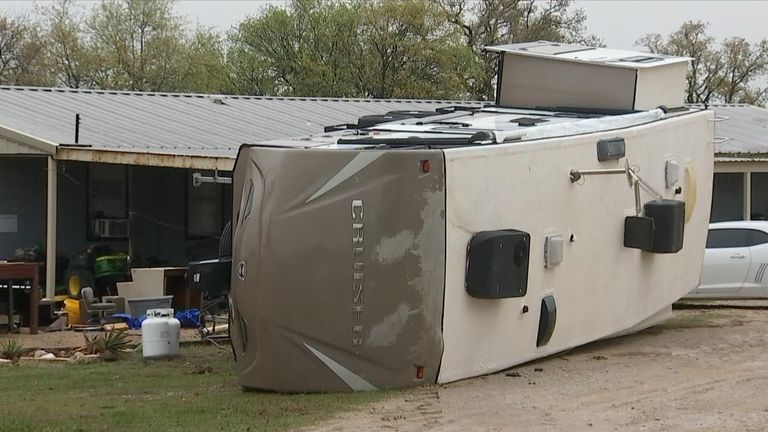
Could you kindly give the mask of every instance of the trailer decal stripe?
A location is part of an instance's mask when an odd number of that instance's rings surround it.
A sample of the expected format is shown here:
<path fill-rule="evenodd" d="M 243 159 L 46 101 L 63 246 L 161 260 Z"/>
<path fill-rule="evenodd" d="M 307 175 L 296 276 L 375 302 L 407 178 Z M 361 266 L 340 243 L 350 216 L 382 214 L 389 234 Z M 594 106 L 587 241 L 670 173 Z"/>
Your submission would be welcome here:
<path fill-rule="evenodd" d="M 326 355 L 309 345 L 305 343 L 302 344 L 309 350 L 354 391 L 375 391 L 377 388 L 365 380 Z"/>
<path fill-rule="evenodd" d="M 319 197 L 348 179 L 383 155 L 385 152 L 377 151 L 361 151 L 345 166 L 333 177 L 304 202 L 307 203 Z"/>

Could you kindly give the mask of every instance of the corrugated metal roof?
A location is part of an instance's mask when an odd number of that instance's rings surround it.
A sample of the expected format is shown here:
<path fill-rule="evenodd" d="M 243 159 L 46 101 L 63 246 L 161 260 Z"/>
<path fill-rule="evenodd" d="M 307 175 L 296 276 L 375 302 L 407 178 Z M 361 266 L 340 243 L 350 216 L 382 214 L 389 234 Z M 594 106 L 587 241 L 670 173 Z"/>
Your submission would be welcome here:
<path fill-rule="evenodd" d="M 743 162 L 763 162 L 768 161 L 768 156 L 762 155 L 764 156 L 744 157 L 726 157 L 716 156 L 714 160 L 716 162 L 728 163 Z"/>
<path fill-rule="evenodd" d="M 758 154 L 761 158 L 768 154 L 768 109 L 746 104 L 712 104 L 707 106 L 714 111 L 717 116 L 728 118 L 715 124 L 715 134 L 719 137 L 728 138 L 727 141 L 715 143 L 715 153 L 719 156 L 731 155 L 744 158 L 751 154 Z M 701 105 L 692 105 L 696 107 L 704 107 Z"/>
<path fill-rule="evenodd" d="M 359 116 L 384 113 L 394 110 L 433 110 L 442 106 L 473 103 L 454 101 L 343 99 L 227 96 L 43 88 L 2 86 L 0 90 L 0 125 L 59 144 L 74 143 L 75 113 L 81 116 L 79 143 L 90 145 L 89 149 L 194 156 L 234 158 L 241 144 L 306 135 L 323 132 L 323 127 L 343 123 L 355 123 Z"/>
<path fill-rule="evenodd" d="M 74 143 L 75 114 L 81 114 L 80 143 L 92 145 L 88 149 L 193 156 L 234 158 L 241 144 L 321 133 L 324 126 L 354 122 L 362 115 L 379 114 L 394 110 L 433 110 L 442 106 L 480 104 L 475 102 L 457 101 L 345 99 L 327 98 L 296 98 L 154 93 L 0 86 L 0 125 L 43 140 L 61 144 Z M 727 120 L 716 123 L 716 136 L 731 138 L 714 146 L 719 158 L 763 159 L 768 152 L 768 109 L 744 104 L 713 104 L 708 107 Z"/>

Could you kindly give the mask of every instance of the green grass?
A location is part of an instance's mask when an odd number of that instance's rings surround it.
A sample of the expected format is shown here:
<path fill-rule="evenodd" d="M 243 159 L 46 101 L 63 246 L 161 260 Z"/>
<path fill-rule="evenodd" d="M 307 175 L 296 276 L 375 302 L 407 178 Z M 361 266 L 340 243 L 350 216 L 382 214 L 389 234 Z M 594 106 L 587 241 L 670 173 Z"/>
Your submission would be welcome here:
<path fill-rule="evenodd" d="M 243 391 L 236 381 L 235 367 L 230 351 L 199 345 L 182 348 L 181 357 L 169 360 L 143 361 L 138 354 L 131 354 L 122 360 L 115 362 L 55 367 L 42 367 L 25 365 L 0 367 L 0 431 L 165 431 L 266 431 L 290 429 L 307 425 L 341 411 L 386 397 L 383 392 L 293 395 Z"/>

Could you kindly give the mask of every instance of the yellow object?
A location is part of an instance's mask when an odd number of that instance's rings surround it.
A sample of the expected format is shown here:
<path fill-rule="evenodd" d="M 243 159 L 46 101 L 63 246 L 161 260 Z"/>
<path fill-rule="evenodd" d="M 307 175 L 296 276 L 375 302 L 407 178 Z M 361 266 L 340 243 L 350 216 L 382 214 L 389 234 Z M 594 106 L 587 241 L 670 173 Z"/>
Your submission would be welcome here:
<path fill-rule="evenodd" d="M 78 296 L 80 292 L 81 286 L 80 280 L 79 276 L 76 275 L 72 275 L 69 280 L 68 283 L 68 287 L 70 295 L 74 296 Z"/>
<path fill-rule="evenodd" d="M 696 178 L 692 168 L 688 165 L 685 169 L 686 186 L 685 197 L 685 223 L 689 222 L 692 216 L 694 209 L 696 205 L 697 195 Z"/>
<path fill-rule="evenodd" d="M 64 301 L 65 309 L 67 311 L 68 321 L 69 325 L 76 324 L 80 324 L 80 309 L 79 300 L 73 299 L 68 299 Z"/>

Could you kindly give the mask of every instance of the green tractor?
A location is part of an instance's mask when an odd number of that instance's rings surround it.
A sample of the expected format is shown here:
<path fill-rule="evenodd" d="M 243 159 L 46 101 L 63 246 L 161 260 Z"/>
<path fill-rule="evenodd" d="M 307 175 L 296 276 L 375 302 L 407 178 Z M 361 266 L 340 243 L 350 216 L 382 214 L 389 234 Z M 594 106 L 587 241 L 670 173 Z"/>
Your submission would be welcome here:
<path fill-rule="evenodd" d="M 86 250 L 73 256 L 65 273 L 65 281 L 68 297 L 79 300 L 81 296 L 81 289 L 85 287 L 92 287 L 97 298 L 106 295 L 116 295 L 116 282 L 130 281 L 130 260 L 128 255 L 124 253 L 115 253 L 109 245 L 98 244 L 91 246 Z"/>

